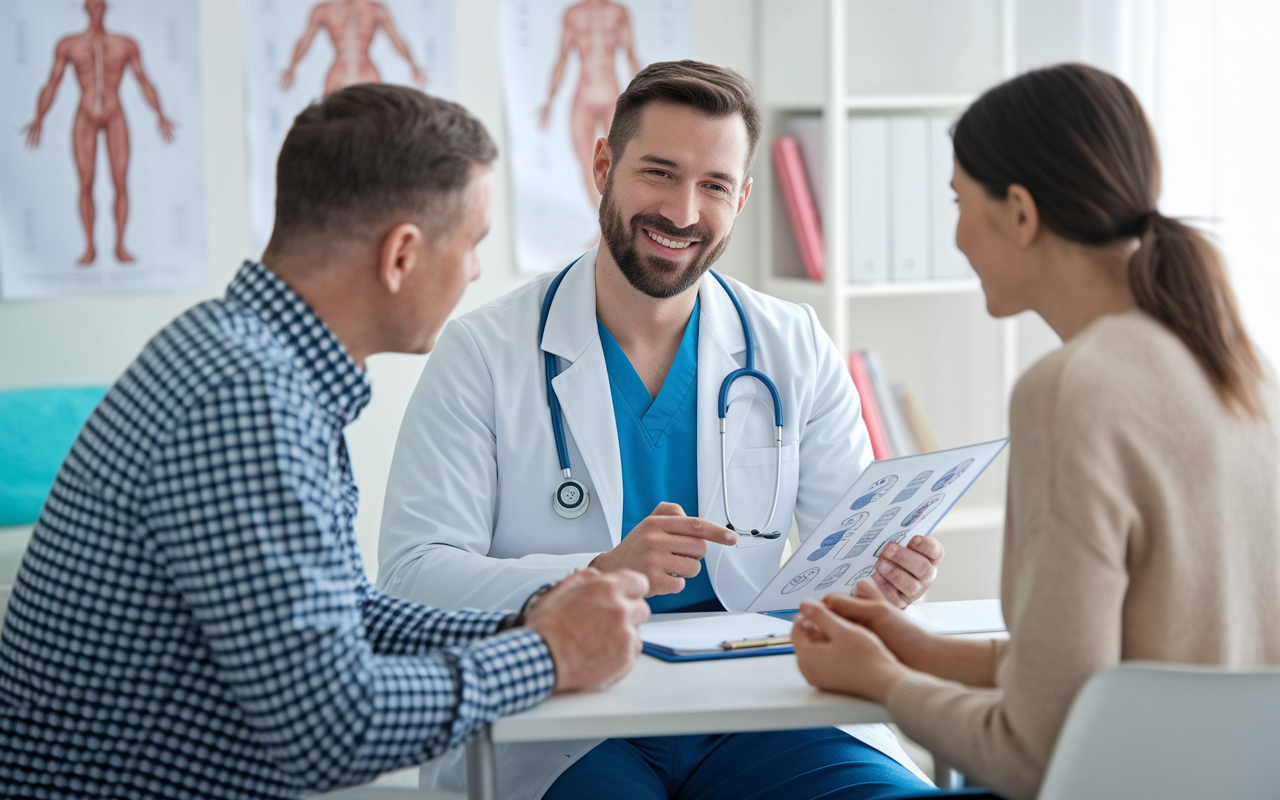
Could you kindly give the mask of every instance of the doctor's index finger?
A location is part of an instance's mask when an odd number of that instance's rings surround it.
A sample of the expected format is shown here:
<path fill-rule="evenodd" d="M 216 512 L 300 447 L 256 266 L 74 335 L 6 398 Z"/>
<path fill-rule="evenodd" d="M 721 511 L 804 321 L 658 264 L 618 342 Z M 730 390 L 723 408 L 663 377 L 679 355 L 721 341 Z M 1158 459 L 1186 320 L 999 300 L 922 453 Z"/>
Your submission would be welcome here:
<path fill-rule="evenodd" d="M 737 533 L 717 524 L 701 518 L 683 516 L 681 517 L 661 517 L 661 523 L 662 529 L 669 533 L 697 538 L 720 544 L 731 545 L 736 544 L 738 537 Z"/>

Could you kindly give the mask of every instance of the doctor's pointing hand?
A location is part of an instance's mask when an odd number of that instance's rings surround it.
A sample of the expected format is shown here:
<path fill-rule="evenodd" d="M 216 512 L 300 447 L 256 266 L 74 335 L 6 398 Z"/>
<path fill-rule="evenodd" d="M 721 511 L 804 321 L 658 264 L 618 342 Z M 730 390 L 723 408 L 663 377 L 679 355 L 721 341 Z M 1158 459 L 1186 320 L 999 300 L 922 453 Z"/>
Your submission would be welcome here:
<path fill-rule="evenodd" d="M 701 569 L 701 559 L 706 556 L 708 542 L 729 546 L 737 544 L 738 533 L 704 519 L 686 516 L 679 504 L 665 502 L 659 504 L 650 516 L 643 520 L 614 548 L 597 556 L 590 565 L 602 571 L 628 569 L 640 572 L 648 579 L 649 589 L 647 596 L 680 593 L 685 587 L 685 581 L 698 575 Z"/>

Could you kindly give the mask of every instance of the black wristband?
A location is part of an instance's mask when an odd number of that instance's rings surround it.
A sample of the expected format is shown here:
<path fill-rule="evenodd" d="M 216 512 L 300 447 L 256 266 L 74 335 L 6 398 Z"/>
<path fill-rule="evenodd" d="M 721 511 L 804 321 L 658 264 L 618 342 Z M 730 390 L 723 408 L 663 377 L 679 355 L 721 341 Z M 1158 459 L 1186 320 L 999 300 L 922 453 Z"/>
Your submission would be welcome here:
<path fill-rule="evenodd" d="M 502 632 L 524 626 L 528 613 L 534 603 L 553 588 L 554 584 L 545 584 L 537 589 L 526 599 L 519 612 L 507 615 L 499 624 L 496 632 Z"/>

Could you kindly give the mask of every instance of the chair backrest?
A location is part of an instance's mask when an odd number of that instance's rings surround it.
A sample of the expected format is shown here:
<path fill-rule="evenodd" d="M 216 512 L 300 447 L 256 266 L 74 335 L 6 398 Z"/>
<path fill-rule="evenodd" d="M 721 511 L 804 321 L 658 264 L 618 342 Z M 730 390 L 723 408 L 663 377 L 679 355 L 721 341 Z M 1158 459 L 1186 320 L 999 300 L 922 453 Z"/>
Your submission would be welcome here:
<path fill-rule="evenodd" d="M 1223 669 L 1134 663 L 1122 665 L 1095 675 L 1079 694 L 1064 725 L 1037 800 L 1158 798 L 1162 800 L 1230 798 L 1234 800 L 1280 797 L 1280 669 L 1229 671 Z"/>

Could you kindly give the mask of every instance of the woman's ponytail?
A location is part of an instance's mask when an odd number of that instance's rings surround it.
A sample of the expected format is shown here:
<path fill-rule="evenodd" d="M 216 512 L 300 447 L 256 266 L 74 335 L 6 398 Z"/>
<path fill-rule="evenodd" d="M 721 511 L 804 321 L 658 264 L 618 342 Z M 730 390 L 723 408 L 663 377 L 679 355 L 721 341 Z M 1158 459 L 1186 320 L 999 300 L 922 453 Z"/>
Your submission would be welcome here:
<path fill-rule="evenodd" d="M 1144 226 L 1139 247 L 1129 261 L 1129 284 L 1138 306 L 1175 333 L 1202 364 L 1225 403 L 1240 407 L 1250 415 L 1259 416 L 1262 410 L 1256 387 L 1263 372 L 1251 343 L 1240 321 L 1234 298 L 1220 254 L 1199 231 L 1179 220 L 1154 212 Z"/>
<path fill-rule="evenodd" d="M 991 197 L 1004 198 L 1014 182 L 1026 188 L 1036 202 L 1043 224 L 1067 240 L 1098 246 L 1136 237 L 1140 244 L 1129 263 L 1129 283 L 1138 306 L 1172 331 L 1197 358 L 1226 405 L 1257 417 L 1263 412 L 1258 388 L 1264 373 L 1240 319 L 1220 254 L 1197 229 L 1155 211 L 1160 189 L 1160 167 L 1154 136 L 1137 98 L 1122 81 L 1100 70 L 1080 64 L 1066 64 L 1025 73 L 984 93 L 958 120 L 953 134 L 956 159 L 965 172 L 980 183 Z"/>

